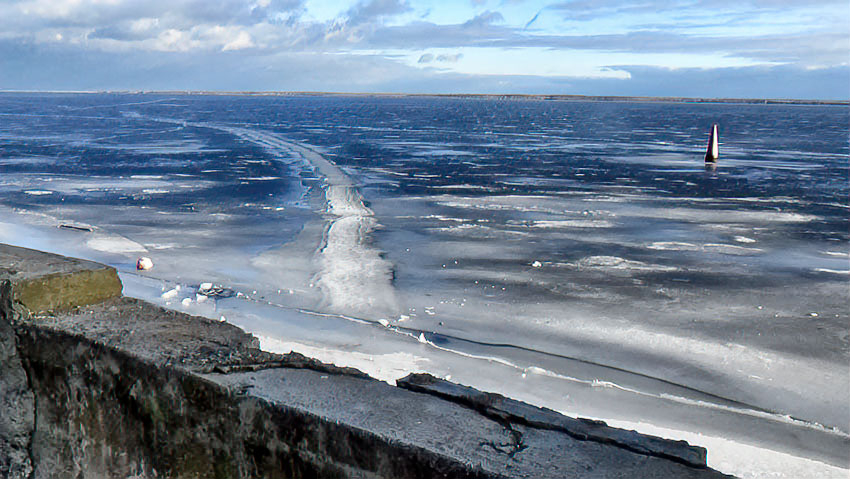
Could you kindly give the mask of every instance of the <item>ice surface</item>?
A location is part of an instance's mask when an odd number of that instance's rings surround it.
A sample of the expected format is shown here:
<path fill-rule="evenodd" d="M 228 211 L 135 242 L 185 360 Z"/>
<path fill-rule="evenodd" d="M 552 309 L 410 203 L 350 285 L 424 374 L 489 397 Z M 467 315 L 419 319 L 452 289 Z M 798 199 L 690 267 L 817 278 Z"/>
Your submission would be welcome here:
<path fill-rule="evenodd" d="M 98 234 L 86 242 L 88 247 L 95 250 L 111 253 L 129 253 L 148 252 L 145 247 L 127 238 L 119 236 L 111 236 Z"/>
<path fill-rule="evenodd" d="M 381 257 L 381 252 L 372 246 L 370 235 L 378 225 L 371 210 L 364 205 L 362 197 L 344 171 L 325 158 L 317 151 L 309 146 L 291 143 L 265 131 L 219 127 L 262 146 L 277 156 L 298 156 L 305 166 L 315 169 L 324 180 L 326 212 L 329 217 L 322 242 L 317 251 L 319 270 L 314 280 L 315 284 L 324 294 L 323 304 L 335 311 L 350 311 L 363 315 L 371 316 L 391 314 L 396 308 L 394 293 L 391 283 L 392 277 L 392 265 Z"/>
<path fill-rule="evenodd" d="M 846 113 L 831 109 L 528 102 L 504 103 L 409 99 L 356 101 L 321 97 L 244 99 L 185 96 L 178 105 L 144 96 L 106 102 L 90 99 L 34 99 L 28 103 L 42 116 L 5 116 L 0 129 L 0 241 L 104 261 L 119 268 L 126 293 L 191 313 L 230 321 L 260 336 L 266 349 L 293 350 L 360 369 L 389 382 L 412 371 L 423 371 L 562 411 L 708 446 L 711 465 L 743 477 L 790 477 L 807 469 L 825 477 L 847 471 L 848 387 Z M 702 167 L 703 121 L 710 121 L 723 114 L 730 133 L 721 135 L 721 162 L 710 172 Z M 137 273 L 134 262 L 143 251 L 157 266 Z M 87 224 L 93 231 L 59 229 L 61 224 Z M 213 287 L 232 295 L 208 295 Z"/>

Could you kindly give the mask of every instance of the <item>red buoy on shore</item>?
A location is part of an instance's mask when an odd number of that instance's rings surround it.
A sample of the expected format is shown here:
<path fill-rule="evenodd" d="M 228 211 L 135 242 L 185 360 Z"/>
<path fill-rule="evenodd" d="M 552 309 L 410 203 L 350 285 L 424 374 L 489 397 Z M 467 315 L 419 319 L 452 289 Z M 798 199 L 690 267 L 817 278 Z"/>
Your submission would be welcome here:
<path fill-rule="evenodd" d="M 136 268 L 137 266 L 137 270 L 149 270 L 153 268 L 153 263 L 151 259 L 147 257 L 140 257 L 137 261 Z"/>

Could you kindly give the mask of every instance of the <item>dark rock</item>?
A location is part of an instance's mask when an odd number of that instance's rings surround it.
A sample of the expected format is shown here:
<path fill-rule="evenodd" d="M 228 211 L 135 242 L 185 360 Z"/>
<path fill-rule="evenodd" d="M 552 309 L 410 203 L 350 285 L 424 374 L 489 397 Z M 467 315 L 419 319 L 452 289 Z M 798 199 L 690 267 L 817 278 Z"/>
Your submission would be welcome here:
<path fill-rule="evenodd" d="M 21 479 L 28 478 L 32 470 L 30 455 L 30 445 L 34 422 L 34 398 L 29 388 L 26 374 L 17 351 L 17 340 L 12 324 L 14 312 L 12 297 L 11 282 L 3 279 L 0 283 L 0 477 L 11 479 Z"/>
<path fill-rule="evenodd" d="M 210 287 L 204 287 L 202 286 L 198 288 L 197 294 L 218 299 L 230 298 L 236 295 L 236 293 L 233 289 L 215 285 Z"/>
<path fill-rule="evenodd" d="M 86 232 L 91 232 L 94 230 L 90 227 L 86 226 L 82 226 L 70 224 L 60 224 L 59 227 L 61 229 L 66 229 L 75 231 Z"/>

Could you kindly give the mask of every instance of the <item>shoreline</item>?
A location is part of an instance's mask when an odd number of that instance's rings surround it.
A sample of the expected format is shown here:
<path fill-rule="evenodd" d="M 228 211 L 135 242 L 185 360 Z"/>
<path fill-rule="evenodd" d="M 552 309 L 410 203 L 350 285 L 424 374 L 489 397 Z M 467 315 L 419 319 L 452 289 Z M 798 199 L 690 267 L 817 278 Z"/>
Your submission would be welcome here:
<path fill-rule="evenodd" d="M 303 96 L 401 98 L 448 98 L 494 100 L 566 101 L 605 102 L 697 103 L 716 104 L 741 104 L 835 106 L 850 106 L 850 100 L 787 99 L 777 98 L 721 98 L 675 97 L 627 96 L 603 95 L 533 94 L 448 93 L 345 92 L 297 91 L 218 91 L 196 90 L 102 90 L 78 91 L 0 90 L 0 94 L 119 94 L 225 96 L 256 96 L 299 97 Z"/>

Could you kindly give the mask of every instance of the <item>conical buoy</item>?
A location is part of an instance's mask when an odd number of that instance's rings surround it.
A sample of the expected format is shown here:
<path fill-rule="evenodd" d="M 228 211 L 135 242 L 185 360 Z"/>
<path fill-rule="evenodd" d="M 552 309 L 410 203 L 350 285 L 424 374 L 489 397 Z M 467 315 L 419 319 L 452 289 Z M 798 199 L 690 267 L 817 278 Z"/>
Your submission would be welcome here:
<path fill-rule="evenodd" d="M 718 130 L 717 124 L 713 124 L 711 128 L 710 138 L 708 144 L 705 156 L 705 163 L 712 163 L 716 162 L 719 157 Z"/>

